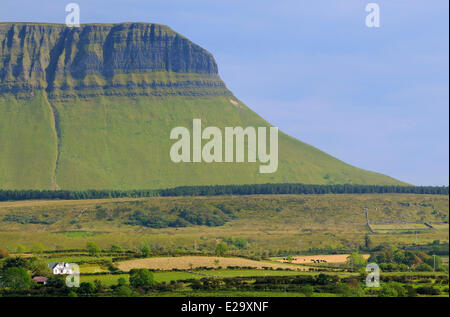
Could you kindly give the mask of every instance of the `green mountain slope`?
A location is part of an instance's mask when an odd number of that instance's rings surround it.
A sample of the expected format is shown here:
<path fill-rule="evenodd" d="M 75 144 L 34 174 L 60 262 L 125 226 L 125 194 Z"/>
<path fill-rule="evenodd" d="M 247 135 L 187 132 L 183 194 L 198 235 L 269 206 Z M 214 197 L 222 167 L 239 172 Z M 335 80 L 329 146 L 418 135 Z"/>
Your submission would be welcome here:
<path fill-rule="evenodd" d="M 272 182 L 296 182 L 320 184 L 341 183 L 366 184 L 403 184 L 387 176 L 355 168 L 313 147 L 284 134 L 279 134 L 279 168 L 274 174 L 259 174 L 259 163 L 172 163 L 168 152 L 174 141 L 169 138 L 171 129 L 178 126 L 192 127 L 192 118 L 202 118 L 202 127 L 271 126 L 236 98 L 226 87 L 218 75 L 217 66 L 211 54 L 165 26 L 141 23 L 103 24 L 83 25 L 79 28 L 68 28 L 63 25 L 27 23 L 0 23 L 0 188 L 13 189 L 29 188 L 34 189 L 109 189 L 160 188 L 187 185 L 263 183 Z"/>

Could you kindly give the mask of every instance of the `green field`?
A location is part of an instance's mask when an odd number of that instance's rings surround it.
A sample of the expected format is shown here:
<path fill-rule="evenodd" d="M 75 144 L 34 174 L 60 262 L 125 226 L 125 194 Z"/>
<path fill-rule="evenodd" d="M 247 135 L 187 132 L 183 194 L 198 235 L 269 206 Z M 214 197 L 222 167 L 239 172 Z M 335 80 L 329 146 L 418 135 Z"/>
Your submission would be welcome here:
<path fill-rule="evenodd" d="M 201 197 L 187 197 L 105 200 L 0 202 L 0 246 L 14 252 L 20 244 L 30 252 L 36 243 L 41 243 L 45 250 L 84 249 L 88 241 L 94 242 L 107 251 L 114 243 L 126 250 L 134 250 L 144 243 L 160 250 L 213 251 L 217 240 L 231 238 L 245 238 L 248 244 L 241 247 L 230 245 L 230 253 L 257 254 L 267 253 L 271 256 L 283 256 L 300 252 L 316 252 L 320 250 L 353 250 L 359 246 L 364 246 L 367 234 L 373 246 L 385 243 L 400 245 L 429 244 L 436 240 L 448 242 L 448 225 L 442 225 L 434 230 L 369 233 L 363 207 L 369 205 L 371 221 L 425 221 L 429 222 L 448 221 L 448 196 L 392 194 L 369 194 L 365 195 L 276 195 Z M 228 220 L 220 222 L 218 226 L 194 225 L 183 227 L 172 227 L 163 224 L 161 228 L 154 228 L 152 221 L 141 223 L 132 219 L 137 211 L 143 219 L 178 219 L 174 210 L 187 210 L 197 215 L 212 215 L 220 212 L 219 207 L 231 213 Z"/>

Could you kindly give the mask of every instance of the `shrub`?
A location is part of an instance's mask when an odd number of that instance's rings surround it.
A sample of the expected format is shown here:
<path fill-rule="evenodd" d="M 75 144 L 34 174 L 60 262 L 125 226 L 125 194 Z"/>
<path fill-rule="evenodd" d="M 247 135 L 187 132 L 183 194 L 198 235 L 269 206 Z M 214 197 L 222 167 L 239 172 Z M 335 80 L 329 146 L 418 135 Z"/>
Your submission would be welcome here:
<path fill-rule="evenodd" d="M 123 297 L 130 297 L 133 293 L 129 286 L 124 285 L 122 285 L 115 288 L 114 293 L 116 296 Z"/>
<path fill-rule="evenodd" d="M 301 286 L 299 291 L 306 296 L 309 297 L 313 294 L 314 290 L 314 287 L 310 285 L 304 285 L 302 286 Z"/>
<path fill-rule="evenodd" d="M 217 244 L 215 251 L 216 255 L 221 256 L 222 256 L 228 251 L 228 247 L 227 246 L 225 243 L 221 242 L 222 243 Z"/>
<path fill-rule="evenodd" d="M 431 286 L 424 286 L 416 289 L 416 291 L 418 294 L 425 295 L 439 295 L 440 293 L 441 292 L 437 289 Z"/>
<path fill-rule="evenodd" d="M 86 248 L 90 255 L 95 255 L 101 252 L 101 250 L 97 244 L 93 242 L 87 242 L 86 247 Z"/>
<path fill-rule="evenodd" d="M 91 295 L 95 293 L 95 288 L 93 284 L 88 282 L 82 282 L 81 281 L 80 286 L 77 290 L 78 294 L 83 295 Z"/>
<path fill-rule="evenodd" d="M 116 245 L 112 245 L 110 250 L 112 251 L 110 252 L 122 252 L 123 250 L 120 246 Z"/>
<path fill-rule="evenodd" d="M 423 272 L 429 272 L 433 271 L 433 267 L 432 267 L 429 265 L 425 263 L 423 263 L 419 265 L 415 268 L 416 271 Z"/>
<path fill-rule="evenodd" d="M 146 287 L 153 286 L 155 283 L 153 273 L 151 272 L 147 269 L 132 269 L 130 272 L 129 281 L 130 279 L 130 285 L 135 288 Z"/>
<path fill-rule="evenodd" d="M 31 288 L 31 277 L 29 273 L 24 268 L 20 267 L 10 267 L 2 271 L 2 275 L 0 279 L 0 283 L 4 286 L 8 287 L 15 290 L 23 290 Z"/>

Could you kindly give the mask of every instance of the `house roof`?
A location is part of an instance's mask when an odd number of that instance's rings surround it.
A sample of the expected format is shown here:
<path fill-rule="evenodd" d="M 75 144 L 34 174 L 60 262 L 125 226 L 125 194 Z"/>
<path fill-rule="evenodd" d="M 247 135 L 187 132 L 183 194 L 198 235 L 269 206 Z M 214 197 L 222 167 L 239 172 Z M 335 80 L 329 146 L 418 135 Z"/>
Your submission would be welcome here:
<path fill-rule="evenodd" d="M 48 280 L 48 278 L 43 276 L 35 276 L 34 278 L 33 276 L 33 281 L 38 282 L 47 282 Z"/>
<path fill-rule="evenodd" d="M 56 262 L 51 262 L 47 264 L 49 265 L 48 266 L 52 269 L 57 265 L 60 263 Z"/>
<path fill-rule="evenodd" d="M 59 265 L 60 266 L 64 267 L 69 264 L 65 262 L 51 262 L 47 264 L 49 265 L 48 266 L 52 269 L 57 266 Z"/>

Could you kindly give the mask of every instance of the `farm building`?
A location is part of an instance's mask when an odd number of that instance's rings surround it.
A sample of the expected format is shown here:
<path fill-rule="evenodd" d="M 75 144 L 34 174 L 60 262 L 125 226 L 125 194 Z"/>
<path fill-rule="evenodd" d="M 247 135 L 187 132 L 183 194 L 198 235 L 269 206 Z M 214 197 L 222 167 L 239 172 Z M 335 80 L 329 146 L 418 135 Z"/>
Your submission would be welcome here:
<path fill-rule="evenodd" d="M 73 270 L 71 265 L 70 263 L 62 262 L 59 262 L 55 263 L 48 263 L 48 265 L 52 271 L 53 274 L 73 274 Z"/>
<path fill-rule="evenodd" d="M 48 280 L 48 278 L 43 276 L 35 276 L 34 278 L 33 276 L 33 281 L 37 283 L 38 284 L 46 285 Z"/>

